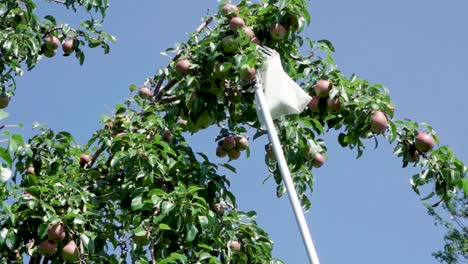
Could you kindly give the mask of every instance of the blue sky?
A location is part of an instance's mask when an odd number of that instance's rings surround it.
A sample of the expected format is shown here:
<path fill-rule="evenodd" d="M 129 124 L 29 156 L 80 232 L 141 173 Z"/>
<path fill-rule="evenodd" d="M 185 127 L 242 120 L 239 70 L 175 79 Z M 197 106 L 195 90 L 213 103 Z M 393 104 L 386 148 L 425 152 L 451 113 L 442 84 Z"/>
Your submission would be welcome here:
<path fill-rule="evenodd" d="M 341 70 L 347 74 L 355 73 L 373 82 L 380 82 L 390 89 L 395 104 L 397 118 L 409 118 L 432 125 L 441 138 L 441 144 L 451 146 L 462 161 L 468 161 L 467 117 L 467 85 L 468 37 L 466 33 L 468 2 L 464 0 L 440 1 L 406 1 L 402 0 L 386 1 L 358 0 L 352 1 L 316 0 L 308 3 L 313 21 L 304 33 L 314 39 L 328 39 L 334 43 L 336 50 L 335 59 Z M 18 91 L 7 110 L 13 115 L 6 122 L 25 124 L 24 134 L 30 135 L 30 124 L 35 121 L 47 123 L 52 129 L 70 131 L 83 144 L 100 125 L 98 121 L 100 116 L 112 113 L 113 106 L 129 95 L 129 84 L 140 85 L 160 67 L 166 65 L 167 59 L 160 52 L 187 38 L 186 33 L 197 28 L 201 17 L 217 8 L 216 0 L 197 0 L 147 1 L 112 1 L 105 25 L 106 30 L 117 37 L 118 43 L 112 46 L 111 54 L 106 56 L 99 50 L 89 50 L 84 66 L 80 67 L 74 58 L 57 56 L 52 59 L 44 59 L 37 68 L 18 80 Z M 379 149 L 374 150 L 372 140 L 362 159 L 355 160 L 355 153 L 339 146 L 336 133 L 331 133 L 326 139 L 330 158 L 323 167 L 315 171 L 315 191 L 312 195 L 312 209 L 306 215 L 322 263 L 398 264 L 415 263 L 438 263 L 430 256 L 432 252 L 442 247 L 442 231 L 433 225 L 433 219 L 427 215 L 418 197 L 410 188 L 409 177 L 416 171 L 411 168 L 402 169 L 400 160 L 392 155 L 392 147 L 381 137 Z M 276 199 L 273 180 L 261 184 L 268 172 L 263 163 L 264 139 L 252 143 L 252 154 L 250 159 L 243 158 L 232 163 L 238 167 L 238 175 L 229 175 L 240 209 L 258 211 L 258 222 L 270 235 L 275 242 L 274 255 L 291 264 L 306 263 L 306 256 L 287 197 Z M 207 130 L 190 139 L 197 150 L 208 152 L 214 160 L 216 130 Z M 58 16 L 76 22 L 76 17 L 59 12 Z M 42 12 L 57 11 L 45 4 Z"/>

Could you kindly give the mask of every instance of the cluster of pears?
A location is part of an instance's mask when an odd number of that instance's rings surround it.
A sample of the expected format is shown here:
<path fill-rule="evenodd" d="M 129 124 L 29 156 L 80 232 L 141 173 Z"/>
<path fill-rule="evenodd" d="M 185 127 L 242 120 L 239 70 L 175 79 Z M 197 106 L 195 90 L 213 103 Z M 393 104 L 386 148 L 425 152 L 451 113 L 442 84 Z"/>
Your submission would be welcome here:
<path fill-rule="evenodd" d="M 309 109 L 313 112 L 319 112 L 319 105 L 321 100 L 326 100 L 326 106 L 327 110 L 333 113 L 339 112 L 341 109 L 341 105 L 339 96 L 331 97 L 330 98 L 329 93 L 333 86 L 329 80 L 318 80 L 315 85 L 314 88 L 315 95 L 312 98 L 308 105 Z M 370 130 L 374 133 L 380 134 L 385 132 L 388 126 L 388 120 L 385 114 L 381 110 L 377 110 L 372 112 L 371 123 Z M 394 109 L 392 105 L 388 105 L 389 109 L 393 111 Z"/>
<path fill-rule="evenodd" d="M 38 245 L 37 250 L 41 255 L 49 257 L 55 254 L 57 250 L 57 246 L 60 242 L 64 240 L 66 236 L 65 227 L 60 223 L 49 226 L 47 234 L 48 234 L 47 240 L 45 240 Z M 62 248 L 62 259 L 67 262 L 72 263 L 77 263 L 80 258 L 80 253 L 78 248 L 76 244 L 72 239 Z M 33 247 L 33 243 L 26 246 Z"/>
<path fill-rule="evenodd" d="M 229 135 L 224 138 L 224 139 L 219 141 L 216 150 L 216 155 L 221 158 L 222 157 L 228 156 L 230 159 L 235 160 L 239 158 L 240 156 L 241 151 L 245 150 L 249 147 L 249 143 L 247 137 L 240 135 L 234 136 L 236 135 Z"/>
<path fill-rule="evenodd" d="M 60 39 L 55 36 L 50 34 L 46 37 L 45 42 L 43 53 L 43 55 L 49 58 L 56 56 L 57 50 L 60 45 L 61 44 Z M 62 49 L 63 51 L 65 56 L 67 56 L 74 52 L 74 40 L 72 39 L 67 39 L 69 40 L 65 40 L 62 44 Z"/>

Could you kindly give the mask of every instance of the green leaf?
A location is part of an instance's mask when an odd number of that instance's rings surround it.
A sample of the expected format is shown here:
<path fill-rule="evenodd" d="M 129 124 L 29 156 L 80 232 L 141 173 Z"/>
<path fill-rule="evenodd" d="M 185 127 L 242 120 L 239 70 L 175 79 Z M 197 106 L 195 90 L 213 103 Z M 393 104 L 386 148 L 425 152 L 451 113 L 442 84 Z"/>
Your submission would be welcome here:
<path fill-rule="evenodd" d="M 0 120 L 7 118 L 9 115 L 10 114 L 2 109 L 0 109 Z"/>
<path fill-rule="evenodd" d="M 162 223 L 159 224 L 159 229 L 162 230 L 171 230 L 171 227 L 169 225 Z"/>
<path fill-rule="evenodd" d="M 11 167 L 13 162 L 9 152 L 8 151 L 8 150 L 2 147 L 0 147 L 0 158 L 1 158 L 7 163 L 8 167 Z"/>
<path fill-rule="evenodd" d="M 198 230 L 194 224 L 190 223 L 188 223 L 187 226 L 188 231 L 187 232 L 186 241 L 190 243 L 191 242 L 193 241 L 198 232 Z"/>
<path fill-rule="evenodd" d="M 48 15 L 43 18 L 47 20 L 48 20 L 54 25 L 56 25 L 56 20 L 53 16 L 49 15 Z"/>
<path fill-rule="evenodd" d="M 134 198 L 131 203 L 131 207 L 133 211 L 138 210 L 142 208 L 144 204 L 143 203 L 142 198 L 143 197 L 139 196 L 135 198 Z"/>
<path fill-rule="evenodd" d="M 467 196 L 468 196 L 468 179 L 464 178 L 466 179 L 462 179 L 463 187 L 464 195 Z"/>
<path fill-rule="evenodd" d="M 231 165 L 227 163 L 221 163 L 223 164 L 218 164 L 221 166 L 233 172 L 233 173 L 237 173 L 236 170 L 236 168 Z"/>
<path fill-rule="evenodd" d="M 204 189 L 203 187 L 196 185 L 192 185 L 188 188 L 187 192 L 191 193 L 195 193 L 199 191 L 200 190 Z"/>
<path fill-rule="evenodd" d="M 168 201 L 164 201 L 162 204 L 161 209 L 161 213 L 165 215 L 166 214 L 174 208 L 174 204 L 173 203 Z"/>

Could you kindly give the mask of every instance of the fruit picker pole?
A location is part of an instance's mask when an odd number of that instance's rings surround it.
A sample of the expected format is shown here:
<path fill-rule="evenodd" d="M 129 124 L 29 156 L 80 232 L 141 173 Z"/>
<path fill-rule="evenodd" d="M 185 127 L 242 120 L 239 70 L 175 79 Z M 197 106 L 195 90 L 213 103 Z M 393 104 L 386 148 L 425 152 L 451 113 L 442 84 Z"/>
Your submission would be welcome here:
<path fill-rule="evenodd" d="M 303 242 L 307 252 L 310 264 L 320 264 L 308 226 L 291 177 L 277 133 L 270 113 L 268 108 L 263 90 L 263 87 L 259 80 L 258 75 L 254 85 L 255 91 L 261 112 L 264 118 L 265 124 L 270 140 L 272 144 L 274 153 L 284 182 L 287 190 L 289 199 L 295 215 L 296 221 L 299 227 Z"/>

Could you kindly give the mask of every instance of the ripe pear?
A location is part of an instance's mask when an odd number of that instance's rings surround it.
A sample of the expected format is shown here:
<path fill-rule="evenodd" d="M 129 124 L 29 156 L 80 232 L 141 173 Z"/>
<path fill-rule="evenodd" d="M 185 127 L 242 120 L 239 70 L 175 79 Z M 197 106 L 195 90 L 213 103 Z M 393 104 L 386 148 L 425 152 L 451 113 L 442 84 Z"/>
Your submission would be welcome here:
<path fill-rule="evenodd" d="M 311 100 L 308 105 L 308 106 L 311 110 L 313 112 L 317 112 L 319 111 L 319 107 L 320 97 L 316 96 L 313 96 Z"/>
<path fill-rule="evenodd" d="M 26 174 L 33 175 L 35 175 L 35 172 L 34 167 L 31 166 L 26 169 Z"/>
<path fill-rule="evenodd" d="M 85 154 L 81 154 L 80 157 L 79 163 L 81 167 L 84 167 L 88 165 L 92 162 L 92 158 L 93 159 L 91 155 Z"/>
<path fill-rule="evenodd" d="M 317 153 L 314 158 L 313 161 L 313 163 L 314 167 L 319 168 L 324 165 L 325 161 L 325 159 L 323 155 L 319 153 Z"/>
<path fill-rule="evenodd" d="M 1 95 L 0 96 L 0 109 L 2 109 L 6 108 L 9 104 L 9 102 L 10 98 L 5 94 Z"/>
<path fill-rule="evenodd" d="M 237 137 L 236 138 L 236 148 L 241 151 L 242 151 L 248 148 L 249 144 L 247 137 L 243 136 L 239 136 Z"/>
<path fill-rule="evenodd" d="M 64 226 L 60 223 L 59 223 L 49 226 L 48 231 L 48 240 L 55 242 L 57 242 L 62 241 L 65 237 L 66 235 Z"/>
<path fill-rule="evenodd" d="M 228 151 L 235 148 L 236 146 L 236 141 L 235 136 L 231 135 L 225 137 L 223 141 L 223 148 Z"/>
<path fill-rule="evenodd" d="M 253 43 L 257 45 L 261 45 L 262 44 L 260 40 L 261 39 L 259 39 L 256 37 L 255 37 L 251 39 L 251 43 Z"/>
<path fill-rule="evenodd" d="M 249 38 L 251 41 L 254 37 L 255 39 L 255 34 L 253 30 L 249 27 L 246 26 L 242 27 L 242 31 L 248 36 L 249 36 Z"/>
<path fill-rule="evenodd" d="M 182 75 L 187 75 L 190 71 L 191 62 L 188 59 L 184 58 L 185 59 L 181 59 L 176 63 L 175 67 L 176 71 L 177 72 Z"/>
<path fill-rule="evenodd" d="M 230 29 L 233 31 L 235 31 L 244 27 L 245 26 L 245 22 L 242 18 L 238 17 L 234 17 L 230 20 L 229 25 Z"/>
<path fill-rule="evenodd" d="M 341 106 L 339 98 L 340 97 L 330 98 L 331 97 L 327 98 L 327 109 L 332 112 L 338 112 L 341 108 Z"/>
<path fill-rule="evenodd" d="M 138 93 L 141 98 L 146 99 L 147 99 L 153 96 L 153 94 L 149 88 L 147 87 L 142 87 L 139 89 L 139 93 Z"/>
<path fill-rule="evenodd" d="M 44 241 L 38 245 L 38 251 L 41 255 L 49 257 L 56 253 L 57 248 L 56 245 L 53 241 L 47 240 Z"/>
<path fill-rule="evenodd" d="M 231 241 L 230 246 L 230 247 L 233 251 L 238 252 L 241 250 L 241 243 L 239 241 L 235 240 L 236 241 Z"/>
<path fill-rule="evenodd" d="M 270 27 L 270 34 L 273 39 L 277 40 L 281 40 L 285 38 L 287 32 L 285 27 L 281 24 L 277 23 Z"/>
<path fill-rule="evenodd" d="M 73 240 L 69 242 L 63 247 L 62 253 L 62 257 L 65 261 L 70 263 L 74 263 L 78 262 L 80 257 L 80 253 L 78 248 L 75 242 Z"/>
<path fill-rule="evenodd" d="M 380 111 L 375 111 L 372 117 L 371 130 L 371 131 L 375 133 L 383 133 L 387 129 L 388 123 L 387 119 L 384 113 Z"/>
<path fill-rule="evenodd" d="M 48 49 L 52 50 L 56 50 L 59 46 L 60 44 L 60 40 L 56 37 L 52 35 L 48 35 L 45 40 L 45 43 Z"/>
<path fill-rule="evenodd" d="M 224 5 L 221 11 L 223 16 L 230 18 L 235 17 L 239 15 L 239 10 L 237 6 L 233 4 L 228 4 Z"/>
<path fill-rule="evenodd" d="M 330 81 L 326 80 L 318 80 L 315 86 L 315 92 L 317 96 L 322 97 L 327 97 L 331 88 L 331 84 Z"/>
<path fill-rule="evenodd" d="M 216 156 L 221 158 L 226 156 L 227 154 L 227 153 L 223 146 L 217 146 L 216 151 Z"/>
<path fill-rule="evenodd" d="M 235 160 L 239 158 L 240 156 L 240 151 L 235 148 L 234 148 L 232 149 L 231 149 L 227 151 L 228 155 L 229 158 L 233 160 Z"/>
<path fill-rule="evenodd" d="M 434 145 L 435 145 L 435 141 L 432 135 L 423 132 L 419 132 L 417 136 L 416 137 L 414 145 L 415 145 L 416 149 L 422 152 L 427 152 L 433 149 Z"/>
<path fill-rule="evenodd" d="M 62 49 L 65 55 L 69 55 L 69 54 L 73 53 L 74 49 L 73 50 L 74 46 L 74 40 L 72 39 L 71 39 L 64 41 L 62 44 Z"/>

